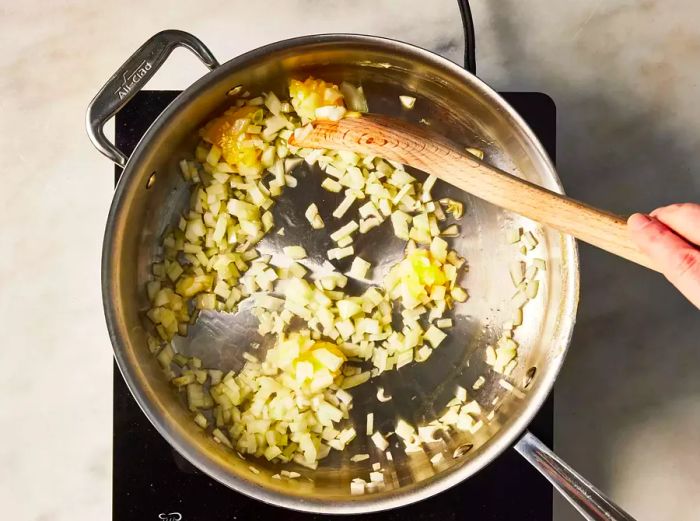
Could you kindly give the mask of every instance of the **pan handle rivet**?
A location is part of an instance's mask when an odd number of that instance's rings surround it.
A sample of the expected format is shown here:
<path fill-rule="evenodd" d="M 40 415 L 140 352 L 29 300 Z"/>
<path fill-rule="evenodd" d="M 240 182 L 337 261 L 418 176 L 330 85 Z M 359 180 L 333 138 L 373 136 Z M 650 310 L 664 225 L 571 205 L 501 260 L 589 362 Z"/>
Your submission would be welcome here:
<path fill-rule="evenodd" d="M 453 453 L 453 459 L 458 459 L 465 455 L 466 454 L 472 449 L 474 445 L 470 443 L 469 443 L 458 446 Z"/>
<path fill-rule="evenodd" d="M 154 171 L 149 177 L 146 183 L 146 189 L 150 189 L 155 183 L 156 177 L 156 172 Z"/>
<path fill-rule="evenodd" d="M 526 373 L 524 380 L 523 387 L 524 388 L 525 388 L 529 387 L 533 380 L 537 371 L 536 367 L 532 366 Z"/>

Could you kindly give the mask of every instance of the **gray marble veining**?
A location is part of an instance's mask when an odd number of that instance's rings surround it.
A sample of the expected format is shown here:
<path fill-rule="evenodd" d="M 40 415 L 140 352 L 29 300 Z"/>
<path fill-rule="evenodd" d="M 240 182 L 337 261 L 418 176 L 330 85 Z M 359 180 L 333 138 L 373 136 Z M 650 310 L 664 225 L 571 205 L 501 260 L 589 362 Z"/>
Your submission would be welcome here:
<path fill-rule="evenodd" d="M 0 110 L 0 154 L 4 161 L 0 194 L 0 235 L 2 239 L 0 315 L 4 343 L 0 357 L 5 376 L 0 381 L 0 466 L 0 502 L 8 519 L 51 521 L 110 518 L 111 354 L 103 322 L 99 292 L 99 255 L 102 231 L 111 195 L 111 166 L 90 147 L 82 127 L 85 105 L 103 81 L 145 38 L 165 27 L 185 28 L 201 37 L 222 60 L 271 41 L 302 34 L 339 31 L 382 35 L 411 42 L 459 61 L 463 52 L 457 6 L 452 0 L 357 0 L 352 2 L 305 0 L 255 2 L 207 0 L 179 4 L 157 0 L 98 3 L 81 0 L 49 3 L 31 0 L 0 6 Z M 473 0 L 477 40 L 478 75 L 499 90 L 535 90 L 550 93 L 559 109 L 558 165 L 563 182 L 570 195 L 619 212 L 648 209 L 672 201 L 700 200 L 700 175 L 694 161 L 700 144 L 700 26 L 700 5 L 690 0 L 500 1 Z M 574 466 L 641 519 L 696 520 L 700 483 L 700 315 L 658 276 L 583 246 L 581 304 L 572 349 L 556 389 L 556 450 Z M 182 88 L 205 71 L 183 51 L 164 67 L 152 87 Z M 555 519 L 565 521 L 579 518 L 558 500 Z"/>

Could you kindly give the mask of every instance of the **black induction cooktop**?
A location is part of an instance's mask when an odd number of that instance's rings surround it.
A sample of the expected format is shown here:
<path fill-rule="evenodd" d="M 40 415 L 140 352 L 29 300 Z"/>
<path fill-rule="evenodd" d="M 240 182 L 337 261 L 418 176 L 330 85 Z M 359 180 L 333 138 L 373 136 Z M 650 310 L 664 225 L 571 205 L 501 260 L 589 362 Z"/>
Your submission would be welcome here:
<path fill-rule="evenodd" d="M 172 449 L 151 425 L 134 400 L 115 364 L 114 369 L 113 430 L 113 521 L 248 521 L 278 519 L 287 521 L 327 519 L 331 516 L 295 512 L 264 504 L 227 488 L 197 470 Z M 436 496 L 418 503 L 390 511 L 351 517 L 372 520 L 401 521 L 409 518 L 413 521 L 440 520 L 498 521 L 502 520 L 543 521 L 552 520 L 552 489 L 548 482 L 520 456 L 513 450 L 507 450 L 489 466 L 462 483 Z M 154 119 L 177 95 L 178 91 L 141 91 L 116 117 L 116 143 L 119 149 L 129 155 Z M 504 97 L 528 123 L 553 159 L 555 159 L 556 109 L 552 100 L 543 93 L 503 93 Z M 553 397 L 550 396 L 530 426 L 533 433 L 551 448 L 553 433 Z M 116 168 L 115 181 L 122 169 Z"/>

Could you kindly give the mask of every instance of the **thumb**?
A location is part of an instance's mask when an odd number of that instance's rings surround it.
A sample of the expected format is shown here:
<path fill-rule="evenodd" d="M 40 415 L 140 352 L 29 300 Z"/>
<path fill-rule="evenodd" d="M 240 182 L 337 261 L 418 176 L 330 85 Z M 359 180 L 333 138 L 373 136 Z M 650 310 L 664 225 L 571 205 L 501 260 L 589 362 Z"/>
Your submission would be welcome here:
<path fill-rule="evenodd" d="M 642 214 L 633 214 L 628 221 L 628 227 L 631 237 L 638 247 L 654 261 L 671 283 L 675 286 L 694 304 L 700 308 L 700 251 L 682 238 L 677 235 L 668 227 L 656 219 Z"/>

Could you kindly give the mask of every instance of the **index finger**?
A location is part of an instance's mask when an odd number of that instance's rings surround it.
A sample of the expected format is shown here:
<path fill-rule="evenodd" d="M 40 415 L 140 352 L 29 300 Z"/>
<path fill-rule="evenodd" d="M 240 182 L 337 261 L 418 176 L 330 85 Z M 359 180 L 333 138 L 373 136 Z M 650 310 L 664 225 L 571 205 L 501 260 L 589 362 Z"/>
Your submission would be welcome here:
<path fill-rule="evenodd" d="M 650 215 L 669 227 L 676 233 L 695 245 L 700 245 L 700 204 L 690 203 L 682 203 L 678 204 L 674 204 L 656 209 Z"/>
<path fill-rule="evenodd" d="M 675 233 L 656 218 L 634 213 L 628 220 L 629 231 L 634 242 L 654 261 L 671 283 L 675 286 L 694 304 L 700 309 L 700 251 Z"/>

